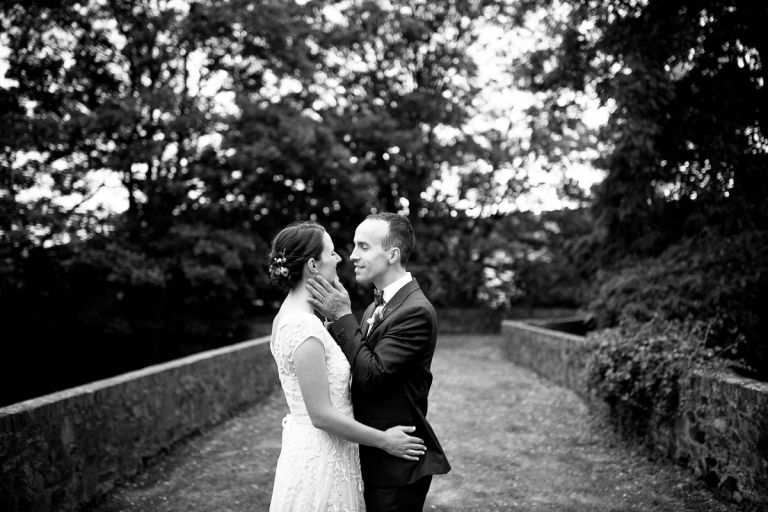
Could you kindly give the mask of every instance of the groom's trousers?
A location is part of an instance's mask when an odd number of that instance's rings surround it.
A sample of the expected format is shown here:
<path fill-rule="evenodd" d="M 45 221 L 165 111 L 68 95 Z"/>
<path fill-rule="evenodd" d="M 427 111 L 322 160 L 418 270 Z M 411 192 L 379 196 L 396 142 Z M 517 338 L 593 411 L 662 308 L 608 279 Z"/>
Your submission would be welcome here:
<path fill-rule="evenodd" d="M 377 487 L 366 485 L 364 487 L 364 496 L 367 512 L 422 512 L 426 497 L 433 477 L 430 475 L 420 479 L 413 483 L 408 485 L 397 487 Z"/>

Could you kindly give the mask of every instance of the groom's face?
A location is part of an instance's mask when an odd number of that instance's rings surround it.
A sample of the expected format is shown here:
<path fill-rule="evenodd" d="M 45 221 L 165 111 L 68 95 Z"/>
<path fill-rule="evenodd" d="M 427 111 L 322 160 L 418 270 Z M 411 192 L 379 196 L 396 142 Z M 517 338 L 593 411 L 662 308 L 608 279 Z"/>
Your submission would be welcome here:
<path fill-rule="evenodd" d="M 350 258 L 355 268 L 356 281 L 361 284 L 375 284 L 382 278 L 389 268 L 393 249 L 385 249 L 381 243 L 388 234 L 389 227 L 387 222 L 379 219 L 370 219 L 362 222 L 355 231 L 354 242 L 355 246 Z"/>

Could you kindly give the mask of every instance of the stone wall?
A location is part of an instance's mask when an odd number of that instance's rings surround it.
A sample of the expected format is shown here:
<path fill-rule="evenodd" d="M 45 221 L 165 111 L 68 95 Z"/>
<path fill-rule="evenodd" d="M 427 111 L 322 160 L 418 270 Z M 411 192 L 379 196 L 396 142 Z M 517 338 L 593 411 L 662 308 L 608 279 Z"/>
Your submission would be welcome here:
<path fill-rule="evenodd" d="M 166 451 L 175 443 L 228 417 L 243 407 L 256 403 L 273 389 L 278 381 L 276 369 L 269 350 L 268 337 L 202 353 L 19 403 L 0 409 L 0 508 L 3 512 L 52 511 L 74 510 L 109 491 L 117 482 L 140 471 L 149 460 Z"/>
<path fill-rule="evenodd" d="M 682 412 L 672 424 L 664 424 L 650 433 L 650 439 L 655 450 L 690 468 L 725 498 L 740 502 L 744 499 L 764 505 L 768 511 L 768 384 L 729 373 L 698 372 L 690 377 L 682 388 Z"/>
<path fill-rule="evenodd" d="M 535 318 L 551 319 L 553 317 L 566 317 L 577 313 L 576 309 L 556 308 L 530 308 L 516 307 L 505 310 L 495 310 L 488 308 L 460 308 L 438 307 L 436 311 L 438 316 L 438 334 L 457 334 L 468 333 L 475 334 L 496 333 L 500 332 L 501 323 L 504 318 L 511 319 L 522 318 L 526 319 Z M 579 317 L 579 321 L 583 323 L 583 318 Z"/>
<path fill-rule="evenodd" d="M 581 397 L 588 398 L 584 377 L 584 368 L 583 359 L 580 355 L 583 350 L 585 342 L 583 337 L 540 327 L 539 322 L 527 322 L 504 320 L 502 324 L 502 332 L 506 338 L 503 349 L 507 358 L 519 365 L 532 369 L 547 379 L 576 391 Z"/>
<path fill-rule="evenodd" d="M 737 502 L 745 500 L 768 511 L 768 384 L 728 373 L 695 372 L 682 386 L 680 414 L 672 422 L 650 421 L 652 428 L 647 437 L 652 449 L 678 463 L 688 466 L 722 496 Z M 522 322 L 505 320 L 502 324 L 502 332 L 505 336 L 504 353 L 513 362 L 531 369 L 550 380 L 574 390 L 594 406 L 601 406 L 587 393 L 584 360 L 586 354 L 584 337 L 571 335 Z"/>

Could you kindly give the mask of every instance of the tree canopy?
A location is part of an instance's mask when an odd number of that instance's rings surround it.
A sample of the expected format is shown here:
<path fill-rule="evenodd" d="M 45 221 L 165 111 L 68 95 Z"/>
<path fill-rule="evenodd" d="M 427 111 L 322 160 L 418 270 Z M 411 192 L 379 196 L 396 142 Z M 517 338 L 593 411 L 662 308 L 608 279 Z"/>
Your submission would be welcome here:
<path fill-rule="evenodd" d="M 442 238 L 452 212 L 427 191 L 446 167 L 489 158 L 489 134 L 464 130 L 474 109 L 476 65 L 466 52 L 479 35 L 482 21 L 508 8 L 501 2 L 331 2 L 254 2 L 241 0 L 169 1 L 69 1 L 4 3 L 0 12 L 2 45 L 8 49 L 5 76 L 0 91 L 3 151 L 0 155 L 0 305 L 9 318 L 6 349 L 15 361 L 31 361 L 34 353 L 56 353 L 36 368 L 63 366 L 80 379 L 94 378 L 102 365 L 114 372 L 139 363 L 137 357 L 161 359 L 247 337 L 252 316 L 271 311 L 279 293 L 269 288 L 264 263 L 270 239 L 282 226 L 299 219 L 315 219 L 332 232 L 342 253 L 348 252 L 354 225 L 372 210 L 408 212 L 421 233 L 429 232 L 419 219 L 442 218 L 432 235 Z M 427 282 L 439 282 L 426 250 L 415 256 Z M 109 187 L 127 204 L 119 214 L 101 204 Z M 444 285 L 443 302 L 479 298 Z M 49 351 L 54 332 L 71 341 Z M 352 286 L 352 294 L 360 301 L 369 291 Z M 495 153 L 492 165 L 505 166 L 504 153 Z M 483 277 L 474 277 L 470 290 L 478 290 Z M 346 282 L 353 283 L 350 268 L 342 268 Z"/>
<path fill-rule="evenodd" d="M 579 94 L 594 94 L 611 113 L 597 143 L 603 148 L 596 164 L 606 169 L 606 178 L 596 187 L 592 206 L 597 225 L 589 237 L 601 265 L 590 305 L 604 325 L 615 325 L 622 314 L 645 320 L 655 316 L 683 320 L 691 317 L 712 323 L 709 333 L 711 346 L 729 347 L 730 353 L 764 378 L 768 373 L 768 324 L 763 313 L 768 306 L 765 260 L 765 235 L 768 228 L 768 90 L 766 84 L 768 41 L 763 31 L 768 18 L 768 4 L 757 0 L 686 0 L 681 2 L 598 0 L 592 2 L 532 0 L 522 2 L 507 22 L 516 27 L 539 18 L 550 34 L 548 42 L 535 47 L 515 69 L 529 89 L 541 93 L 552 105 L 566 105 Z M 551 127 L 567 125 L 578 112 L 555 108 L 545 113 Z M 556 140 L 563 138 L 557 129 L 544 134 Z"/>
<path fill-rule="evenodd" d="M 763 28 L 768 19 L 768 5 L 758 0 L 688 0 L 679 2 L 602 0 L 587 2 L 529 0 L 522 3 L 509 23 L 520 24 L 545 8 L 551 15 L 544 20 L 551 42 L 533 50 L 516 71 L 527 78 L 528 87 L 563 105 L 574 92 L 593 92 L 612 113 L 600 134 L 600 142 L 606 149 L 597 163 L 608 173 L 596 191 L 595 206 L 604 234 L 604 247 L 608 255 L 657 254 L 678 238 L 716 227 L 730 233 L 749 228 L 766 230 L 768 181 L 765 175 L 768 152 L 768 91 L 765 86 L 768 43 Z M 550 126 L 563 123 L 562 118 L 572 122 L 564 108 L 549 111 Z M 546 133 L 558 135 L 557 129 Z"/>
<path fill-rule="evenodd" d="M 409 214 L 420 239 L 411 267 L 437 305 L 505 307 L 516 303 L 598 307 L 606 324 L 638 302 L 645 313 L 713 315 L 723 321 L 721 332 L 756 340 L 768 329 L 756 311 L 765 301 L 765 274 L 718 274 L 749 287 L 751 300 L 734 313 L 716 288 L 707 287 L 713 267 L 736 268 L 712 251 L 728 249 L 728 240 L 745 249 L 739 262 L 757 269 L 767 224 L 765 42 L 766 7 L 759 1 L 490 0 L 437 2 L 182 0 L 37 1 L 0 3 L 0 50 L 5 50 L 0 96 L 0 306 L 7 321 L 6 360 L 26 361 L 39 372 L 79 374 L 78 379 L 95 378 L 147 362 L 253 336 L 253 316 L 270 313 L 281 295 L 269 287 L 264 262 L 272 236 L 290 221 L 312 219 L 329 228 L 343 257 L 348 256 L 354 227 L 369 212 L 386 210 Z M 607 175 L 591 196 L 570 180 L 559 189 L 578 209 L 540 214 L 513 211 L 508 205 L 533 186 L 527 173 L 598 165 Z M 499 35 L 489 46 L 507 67 L 489 81 L 477 66 L 489 34 Z M 350 267 L 339 268 L 357 304 L 368 299 L 370 291 L 355 285 Z M 656 294 L 627 293 L 626 285 L 685 297 L 675 309 Z M 700 262 L 695 279 L 677 280 L 663 269 L 690 267 L 690 261 Z M 535 33 L 530 44 L 504 43 L 516 31 Z M 125 203 L 125 212 L 102 205 L 109 192 Z M 598 107 L 609 116 L 603 128 L 589 118 Z M 19 379 L 28 371 L 23 362 L 11 370 Z M 39 353 L 51 354 L 44 362 L 32 363 Z M 76 341 L 54 347 L 57 337 Z M 753 342 L 752 360 L 763 357 Z"/>

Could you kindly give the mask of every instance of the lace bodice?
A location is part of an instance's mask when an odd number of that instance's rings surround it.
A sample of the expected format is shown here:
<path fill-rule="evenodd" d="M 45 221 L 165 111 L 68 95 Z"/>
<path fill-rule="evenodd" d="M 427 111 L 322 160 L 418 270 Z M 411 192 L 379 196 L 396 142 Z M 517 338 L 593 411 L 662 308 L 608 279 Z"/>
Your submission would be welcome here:
<path fill-rule="evenodd" d="M 325 350 L 325 360 L 329 383 L 331 403 L 338 410 L 351 416 L 352 410 L 350 388 L 351 373 L 349 363 L 341 350 L 323 325 L 320 319 L 311 313 L 293 312 L 279 319 L 270 344 L 271 351 L 277 365 L 279 377 L 291 414 L 297 416 L 306 416 L 307 412 L 295 371 L 294 358 L 297 348 L 311 336 L 321 341 Z"/>

